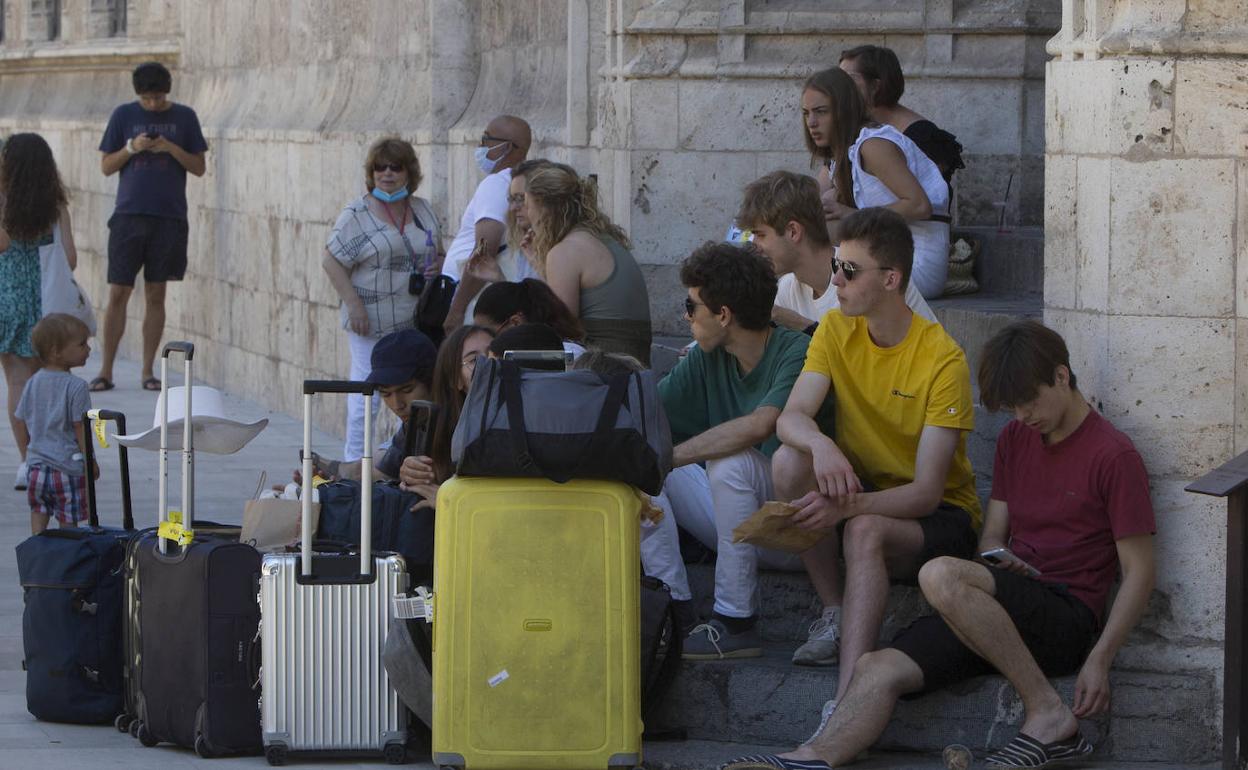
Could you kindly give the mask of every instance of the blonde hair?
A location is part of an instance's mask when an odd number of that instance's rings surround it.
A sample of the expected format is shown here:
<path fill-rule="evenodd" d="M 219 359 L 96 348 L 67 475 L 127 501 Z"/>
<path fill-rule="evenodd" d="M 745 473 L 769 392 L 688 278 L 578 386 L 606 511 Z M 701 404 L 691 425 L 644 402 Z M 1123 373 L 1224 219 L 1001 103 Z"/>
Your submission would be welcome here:
<path fill-rule="evenodd" d="M 593 179 L 579 177 L 570 167 L 558 163 L 535 170 L 526 176 L 526 199 L 531 196 L 542 210 L 542 221 L 531 223 L 534 231 L 533 250 L 538 269 L 545 275 L 545 261 L 550 249 L 561 242 L 574 230 L 584 230 L 601 239 L 610 238 L 627 248 L 632 246 L 626 234 L 601 211 L 598 205 L 596 184 Z"/>
<path fill-rule="evenodd" d="M 403 166 L 407 175 L 407 187 L 409 194 L 414 194 L 422 179 L 420 165 L 413 146 L 408 142 L 398 137 L 385 137 L 375 142 L 368 151 L 363 166 L 367 190 L 371 192 L 375 188 L 374 175 L 374 167 L 378 162 L 393 163 Z"/>
<path fill-rule="evenodd" d="M 36 356 L 44 364 L 48 363 L 52 356 L 74 341 L 77 335 L 89 336 L 90 332 L 89 327 L 77 317 L 63 313 L 52 313 L 41 319 L 32 329 L 31 340 Z"/>
<path fill-rule="evenodd" d="M 520 246 L 524 234 L 520 232 L 516 222 L 516 218 L 511 205 L 509 189 L 508 198 L 508 204 L 505 223 L 507 230 L 508 246 L 517 254 L 521 253 Z M 512 169 L 512 180 L 521 179 L 526 179 L 529 174 L 542 167 L 553 164 L 549 160 L 541 158 L 525 160 Z"/>

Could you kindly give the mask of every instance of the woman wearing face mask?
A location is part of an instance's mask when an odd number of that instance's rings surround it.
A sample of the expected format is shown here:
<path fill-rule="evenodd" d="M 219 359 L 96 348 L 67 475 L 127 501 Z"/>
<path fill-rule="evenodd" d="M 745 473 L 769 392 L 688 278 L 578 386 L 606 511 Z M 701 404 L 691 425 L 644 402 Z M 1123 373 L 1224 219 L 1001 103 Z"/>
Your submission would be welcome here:
<path fill-rule="evenodd" d="M 819 161 L 818 181 L 834 241 L 838 240 L 831 224 L 857 209 L 885 206 L 906 218 L 916 244 L 911 281 L 926 299 L 938 297 L 943 289 L 948 267 L 949 230 L 948 219 L 949 189 L 938 168 L 912 141 L 891 125 L 882 125 L 872 120 L 860 92 L 849 75 L 837 67 L 814 74 L 805 82 L 800 102 L 804 136 L 813 161 Z"/>
<path fill-rule="evenodd" d="M 413 327 L 416 304 L 425 277 L 437 274 L 442 247 L 437 218 L 427 201 L 413 195 L 421 180 L 420 166 L 411 143 L 392 136 L 375 142 L 367 153 L 363 168 L 367 194 L 346 204 L 328 238 L 322 265 L 341 301 L 341 316 L 351 355 L 350 380 L 362 380 L 369 374 L 371 352 L 378 339 L 391 332 Z M 343 459 L 347 461 L 359 460 L 363 449 L 363 398 L 357 394 L 348 397 L 347 434 Z M 379 401 L 374 398 L 369 406 L 375 415 Z"/>
<path fill-rule="evenodd" d="M 573 315 L 579 319 L 585 332 L 584 346 L 634 357 L 648 366 L 650 356 L 651 324 L 648 291 L 641 271 L 631 252 L 628 238 L 598 207 L 596 186 L 592 180 L 579 178 L 570 168 L 551 165 L 531 172 L 526 179 L 525 214 L 534 229 L 533 248 L 535 262 L 545 281 Z"/>
<path fill-rule="evenodd" d="M 433 375 L 432 400 L 438 407 L 432 434 L 430 455 L 404 457 L 399 473 L 403 488 L 423 495 L 427 501 L 435 502 L 438 486 L 456 472 L 451 461 L 451 439 L 464 404 L 478 357 L 485 356 L 494 335 L 488 328 L 472 325 L 460 326 L 448 335 L 439 349 Z"/>

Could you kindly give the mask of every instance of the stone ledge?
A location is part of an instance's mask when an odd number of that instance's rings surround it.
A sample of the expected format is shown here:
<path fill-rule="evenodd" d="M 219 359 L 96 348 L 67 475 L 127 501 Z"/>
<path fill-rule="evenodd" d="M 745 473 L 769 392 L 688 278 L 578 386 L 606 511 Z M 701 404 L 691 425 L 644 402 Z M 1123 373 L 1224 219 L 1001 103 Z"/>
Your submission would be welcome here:
<path fill-rule="evenodd" d="M 139 63 L 147 61 L 159 61 L 173 68 L 178 67 L 182 45 L 176 40 L 127 40 L 109 39 L 98 43 L 44 44 L 16 48 L 0 45 L 0 76 L 28 73 L 107 71 L 128 70 Z"/>

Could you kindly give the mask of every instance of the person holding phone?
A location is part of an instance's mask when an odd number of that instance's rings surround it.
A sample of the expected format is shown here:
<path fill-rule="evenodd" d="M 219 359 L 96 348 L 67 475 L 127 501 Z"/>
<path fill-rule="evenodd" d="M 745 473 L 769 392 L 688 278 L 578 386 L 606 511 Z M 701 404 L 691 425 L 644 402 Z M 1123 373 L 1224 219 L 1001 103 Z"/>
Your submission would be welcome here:
<path fill-rule="evenodd" d="M 1077 720 L 1107 711 L 1110 705 L 1109 667 L 1146 608 L 1155 582 L 1154 518 L 1145 466 L 1131 441 L 1091 407 L 1079 390 L 1062 337 L 1038 322 L 1025 320 L 1005 328 L 985 345 L 978 374 L 981 399 L 986 408 L 1013 411 L 1014 417 L 997 439 L 992 490 L 979 544 L 980 553 L 998 552 L 995 564 L 943 556 L 926 563 L 919 572 L 920 588 L 937 613 L 917 620 L 883 649 L 859 657 L 849 690 L 830 711 L 810 742 L 787 754 L 746 757 L 727 763 L 724 768 L 838 768 L 875 742 L 887 724 L 897 699 L 933 691 L 977 675 L 999 672 L 1017 689 L 1026 712 L 1018 735 L 987 758 L 988 767 L 1036 767 L 1081 757 L 1094 749 L 1080 733 Z M 1068 706 L 1046 678 L 1078 673 L 1073 703 Z M 1108 613 L 1109 593 L 1120 568 L 1122 583 Z M 1001 557 L 1007 547 L 1015 558 Z"/>
<path fill-rule="evenodd" d="M 201 178 L 206 170 L 205 156 L 208 146 L 194 109 L 171 101 L 172 77 L 167 67 L 157 62 L 146 62 L 135 68 L 131 80 L 138 99 L 115 108 L 100 143 L 101 169 L 105 176 L 119 174 L 115 210 L 109 222 L 107 279 L 110 291 L 102 326 L 102 360 L 98 375 L 88 385 L 93 392 L 113 389 L 113 365 L 126 323 L 126 308 L 141 268 L 143 272 L 145 308 L 142 332 L 143 342 L 141 388 L 159 392 L 162 383 L 152 375 L 154 360 L 165 326 L 166 282 L 183 280 L 186 270 L 189 232 L 186 193 L 187 173 Z"/>

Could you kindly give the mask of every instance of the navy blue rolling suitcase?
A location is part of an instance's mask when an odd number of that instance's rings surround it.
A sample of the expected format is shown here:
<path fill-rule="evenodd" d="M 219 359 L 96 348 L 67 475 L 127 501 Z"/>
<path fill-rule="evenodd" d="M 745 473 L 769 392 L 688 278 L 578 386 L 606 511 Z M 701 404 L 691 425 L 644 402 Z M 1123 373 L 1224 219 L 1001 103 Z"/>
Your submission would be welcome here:
<path fill-rule="evenodd" d="M 16 547 L 19 575 L 24 591 L 23 629 L 24 667 L 27 672 L 27 709 L 39 720 L 76 723 L 110 723 L 124 708 L 123 651 L 123 561 L 127 545 L 134 535 L 126 448 L 120 446 L 123 529 L 100 527 L 92 470 L 91 420 L 114 420 L 119 433 L 126 433 L 124 414 L 107 410 L 92 410 L 85 415 L 88 527 L 47 530 L 22 542 Z"/>

